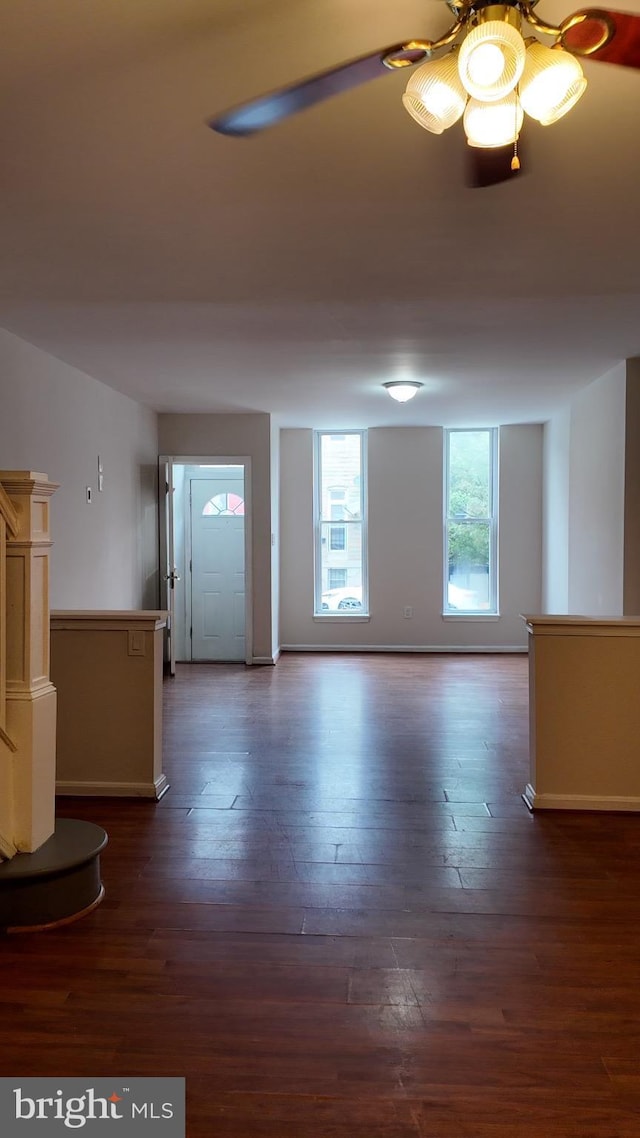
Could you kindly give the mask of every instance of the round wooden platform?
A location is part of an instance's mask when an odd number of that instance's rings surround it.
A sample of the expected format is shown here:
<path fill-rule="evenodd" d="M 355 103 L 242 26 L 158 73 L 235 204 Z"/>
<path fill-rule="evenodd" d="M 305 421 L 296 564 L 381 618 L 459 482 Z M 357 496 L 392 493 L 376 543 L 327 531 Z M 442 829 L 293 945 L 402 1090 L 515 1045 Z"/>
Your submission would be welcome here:
<path fill-rule="evenodd" d="M 54 834 L 33 854 L 20 853 L 8 861 L 0 862 L 0 930 L 7 932 L 32 931 L 54 927 L 78 918 L 91 910 L 101 901 L 104 894 L 100 874 L 100 854 L 108 842 L 107 832 L 95 824 L 73 819 L 57 819 Z"/>

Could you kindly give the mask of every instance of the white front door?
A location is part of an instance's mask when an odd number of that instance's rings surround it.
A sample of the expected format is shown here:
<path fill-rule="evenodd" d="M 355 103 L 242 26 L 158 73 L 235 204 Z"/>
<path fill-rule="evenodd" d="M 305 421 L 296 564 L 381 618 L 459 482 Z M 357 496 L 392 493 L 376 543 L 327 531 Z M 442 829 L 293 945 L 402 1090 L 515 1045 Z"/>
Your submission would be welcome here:
<path fill-rule="evenodd" d="M 207 478 L 190 478 L 191 562 L 191 657 L 193 661 L 236 662 L 245 660 L 245 538 L 244 483 L 242 472 L 235 468 L 226 472 L 222 466 L 219 471 Z"/>

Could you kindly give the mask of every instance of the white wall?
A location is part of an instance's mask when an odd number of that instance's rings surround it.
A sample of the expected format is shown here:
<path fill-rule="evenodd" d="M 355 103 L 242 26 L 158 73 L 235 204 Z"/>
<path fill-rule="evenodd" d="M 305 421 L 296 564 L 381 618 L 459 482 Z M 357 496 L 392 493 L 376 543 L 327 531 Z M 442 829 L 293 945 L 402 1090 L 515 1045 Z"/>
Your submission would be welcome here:
<path fill-rule="evenodd" d="M 500 428 L 499 585 L 501 617 L 498 629 L 498 642 L 506 644 L 527 644 L 526 627 L 520 614 L 539 612 L 541 604 L 542 558 L 542 499 L 543 429 L 541 424 L 506 425 Z"/>
<path fill-rule="evenodd" d="M 309 612 L 313 612 L 314 598 L 313 497 L 313 432 L 308 429 L 283 429 L 280 439 L 280 644 L 312 642 L 317 630 L 309 620 Z"/>
<path fill-rule="evenodd" d="M 566 408 L 545 424 L 544 431 L 543 521 L 542 613 L 566 614 L 569 610 L 569 486 L 570 464 L 570 409 Z"/>
<path fill-rule="evenodd" d="M 573 614 L 619 616 L 623 613 L 626 367 L 623 363 L 578 393 L 571 403 L 569 495 L 569 612 Z"/>
<path fill-rule="evenodd" d="M 440 642 L 433 627 L 433 615 L 442 609 L 443 517 L 442 492 L 443 478 L 442 445 L 443 434 L 439 427 L 410 428 L 377 428 L 368 432 L 368 524 L 370 624 L 360 626 L 366 643 L 419 645 Z M 413 607 L 414 617 L 408 620 L 403 617 L 403 607 Z M 327 632 L 334 638 L 341 626 L 332 625 Z"/>
<path fill-rule="evenodd" d="M 526 632 L 519 613 L 539 611 L 540 601 L 542 482 L 542 427 L 535 425 L 501 427 L 500 615 L 499 619 L 442 618 L 443 568 L 442 523 L 443 433 L 440 428 L 378 428 L 368 431 L 368 512 L 370 621 L 353 623 L 313 619 L 313 433 L 307 429 L 281 431 L 281 479 L 280 639 L 283 646 L 385 647 L 390 648 L 526 646 Z M 413 619 L 403 618 L 404 605 L 413 606 Z"/>
<path fill-rule="evenodd" d="M 29 469 L 43 472 L 60 485 L 52 500 L 51 608 L 92 609 L 158 607 L 157 534 L 157 424 L 155 414 L 81 372 L 57 360 L 7 332 L 0 329 L 0 469 Z M 101 456 L 104 468 L 104 492 L 97 493 L 97 455 Z M 93 488 L 92 505 L 86 503 L 86 485 Z"/>
<path fill-rule="evenodd" d="M 187 637 L 187 604 L 186 587 L 189 579 L 187 570 L 185 542 L 185 481 L 185 466 L 177 463 L 173 468 L 174 557 L 175 565 L 180 580 L 174 584 L 174 619 L 175 655 L 177 661 L 190 660 L 190 642 Z"/>
<path fill-rule="evenodd" d="M 626 360 L 625 466 L 624 531 L 624 615 L 640 615 L 640 357 Z"/>
<path fill-rule="evenodd" d="M 251 497 L 252 501 L 252 576 L 253 598 L 253 658 L 266 661 L 272 659 L 271 534 L 271 493 L 270 416 L 262 413 L 216 415 L 212 414 L 162 414 L 158 416 L 160 453 L 169 455 L 210 458 L 240 457 L 249 456 L 252 461 Z"/>
<path fill-rule="evenodd" d="M 280 641 L 279 636 L 279 599 L 280 577 L 280 532 L 279 521 L 280 507 L 279 503 L 280 495 L 279 479 L 280 463 L 280 430 L 272 421 L 271 428 L 271 566 L 272 600 L 271 634 L 272 656 L 276 659 L 279 652 Z"/>

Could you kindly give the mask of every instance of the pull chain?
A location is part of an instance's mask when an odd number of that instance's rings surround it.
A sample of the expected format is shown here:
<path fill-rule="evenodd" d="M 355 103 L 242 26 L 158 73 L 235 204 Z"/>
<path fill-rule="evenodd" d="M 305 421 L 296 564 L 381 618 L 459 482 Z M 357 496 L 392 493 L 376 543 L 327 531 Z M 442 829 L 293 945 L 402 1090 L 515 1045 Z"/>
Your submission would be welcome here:
<path fill-rule="evenodd" d="M 516 131 L 514 141 L 514 152 L 511 161 L 511 172 L 517 172 L 520 168 L 520 160 L 518 154 L 518 141 L 519 135 L 517 130 L 518 108 L 519 87 L 516 91 L 515 108 L 515 121 Z"/>

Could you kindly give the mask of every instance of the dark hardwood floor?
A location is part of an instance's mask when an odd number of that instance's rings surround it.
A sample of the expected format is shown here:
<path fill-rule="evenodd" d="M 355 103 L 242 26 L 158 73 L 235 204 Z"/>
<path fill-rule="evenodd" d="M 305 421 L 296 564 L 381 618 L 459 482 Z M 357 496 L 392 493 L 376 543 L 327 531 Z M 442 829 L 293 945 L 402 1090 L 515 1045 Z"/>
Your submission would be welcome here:
<path fill-rule="evenodd" d="M 165 752 L 171 790 L 161 802 L 61 800 L 58 813 L 100 822 L 111 837 L 102 865 L 107 898 L 94 913 L 66 929 L 0 939 L 0 1073 L 4 1075 L 186 1075 L 189 1138 L 636 1138 L 640 1130 L 640 822 L 634 815 L 529 815 L 520 798 L 528 773 L 527 666 L 526 657 L 457 656 L 283 655 L 276 668 L 186 665 L 165 686 Z"/>

